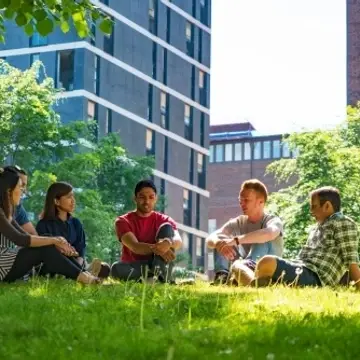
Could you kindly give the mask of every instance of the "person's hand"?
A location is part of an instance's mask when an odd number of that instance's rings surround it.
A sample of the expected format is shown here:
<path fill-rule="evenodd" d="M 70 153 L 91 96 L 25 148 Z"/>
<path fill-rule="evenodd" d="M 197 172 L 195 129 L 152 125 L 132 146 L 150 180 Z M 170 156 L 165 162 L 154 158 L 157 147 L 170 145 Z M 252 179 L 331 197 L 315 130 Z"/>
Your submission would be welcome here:
<path fill-rule="evenodd" d="M 233 240 L 231 239 L 223 239 L 225 240 L 221 240 L 216 243 L 216 250 L 228 260 L 232 261 L 233 260 L 234 260 L 236 256 L 236 252 L 234 248 L 233 247 Z"/>
<path fill-rule="evenodd" d="M 79 255 L 75 249 L 71 246 L 65 238 L 61 237 L 56 237 L 55 240 L 55 245 L 58 250 L 65 255 L 70 257 L 71 256 L 79 256 Z"/>
<path fill-rule="evenodd" d="M 174 251 L 170 250 L 169 250 L 162 255 L 160 255 L 165 261 L 166 262 L 168 263 L 174 261 L 176 257 Z"/>
<path fill-rule="evenodd" d="M 154 253 L 161 256 L 166 253 L 171 249 L 171 240 L 167 238 L 163 238 L 165 239 L 159 239 L 159 241 L 157 243 L 150 246 Z"/>

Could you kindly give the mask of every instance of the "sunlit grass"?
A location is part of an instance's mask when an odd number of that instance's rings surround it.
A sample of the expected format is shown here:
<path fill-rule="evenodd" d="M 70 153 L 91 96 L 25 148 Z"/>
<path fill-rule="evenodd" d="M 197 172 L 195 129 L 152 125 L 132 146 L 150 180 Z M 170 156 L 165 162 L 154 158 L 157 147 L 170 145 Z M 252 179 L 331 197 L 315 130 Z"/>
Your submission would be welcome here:
<path fill-rule="evenodd" d="M 216 287 L 204 283 L 193 286 L 180 286 L 125 283 L 112 283 L 107 286 L 85 286 L 62 280 L 36 280 L 26 283 L 0 286 L 0 311 L 1 315 L 0 340 L 0 359 L 134 359 L 331 359 L 357 359 L 360 348 L 357 340 L 360 334 L 360 295 L 352 289 L 291 289 L 283 287 L 264 289 Z"/>

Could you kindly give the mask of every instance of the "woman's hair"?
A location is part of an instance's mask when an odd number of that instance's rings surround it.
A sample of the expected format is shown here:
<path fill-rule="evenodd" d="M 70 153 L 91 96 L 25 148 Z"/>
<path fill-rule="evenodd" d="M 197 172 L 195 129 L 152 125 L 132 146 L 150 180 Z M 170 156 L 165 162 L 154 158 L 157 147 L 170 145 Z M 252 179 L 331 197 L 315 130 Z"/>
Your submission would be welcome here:
<path fill-rule="evenodd" d="M 0 168 L 0 207 L 4 212 L 6 217 L 9 217 L 14 211 L 14 207 L 12 203 L 11 198 L 9 194 L 14 190 L 18 183 L 20 177 L 18 172 L 16 170 L 7 168 Z"/>
<path fill-rule="evenodd" d="M 52 220 L 56 219 L 58 215 L 58 211 L 56 206 L 55 203 L 55 199 L 60 199 L 61 197 L 66 195 L 70 193 L 73 189 L 71 185 L 65 182 L 55 182 L 48 188 L 46 196 L 45 205 L 43 216 L 43 219 L 52 219 Z"/>

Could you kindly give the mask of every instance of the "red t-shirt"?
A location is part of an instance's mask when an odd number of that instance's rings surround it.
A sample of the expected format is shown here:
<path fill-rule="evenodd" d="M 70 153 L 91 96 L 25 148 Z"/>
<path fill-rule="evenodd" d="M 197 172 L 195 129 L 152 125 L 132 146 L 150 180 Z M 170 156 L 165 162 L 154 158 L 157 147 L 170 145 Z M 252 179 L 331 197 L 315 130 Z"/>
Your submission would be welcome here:
<path fill-rule="evenodd" d="M 157 232 L 160 226 L 165 223 L 170 223 L 174 230 L 177 229 L 175 221 L 170 217 L 161 213 L 153 211 L 151 215 L 147 217 L 141 217 L 133 211 L 118 217 L 115 222 L 116 232 L 120 242 L 123 235 L 129 232 L 133 233 L 139 242 L 154 244 Z M 139 255 L 134 253 L 127 247 L 123 244 L 121 259 L 122 262 L 127 263 L 140 260 L 146 260 L 151 258 L 151 255 Z"/>

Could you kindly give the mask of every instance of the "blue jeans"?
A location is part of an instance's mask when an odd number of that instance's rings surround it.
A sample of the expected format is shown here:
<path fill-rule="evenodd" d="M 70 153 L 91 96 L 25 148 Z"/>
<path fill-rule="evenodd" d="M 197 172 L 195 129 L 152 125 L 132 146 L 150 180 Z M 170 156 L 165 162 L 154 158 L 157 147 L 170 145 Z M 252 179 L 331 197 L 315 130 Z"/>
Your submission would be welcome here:
<path fill-rule="evenodd" d="M 266 255 L 275 255 L 274 250 L 274 246 L 273 248 L 272 242 L 268 242 L 264 243 L 252 244 L 250 251 L 245 260 L 252 260 L 248 262 L 252 264 L 257 262 L 261 258 Z M 214 249 L 214 260 L 215 272 L 224 271 L 228 271 L 230 267 L 230 261 L 223 256 Z M 237 247 L 233 247 L 237 254 L 234 260 L 241 259 L 241 257 Z"/>

